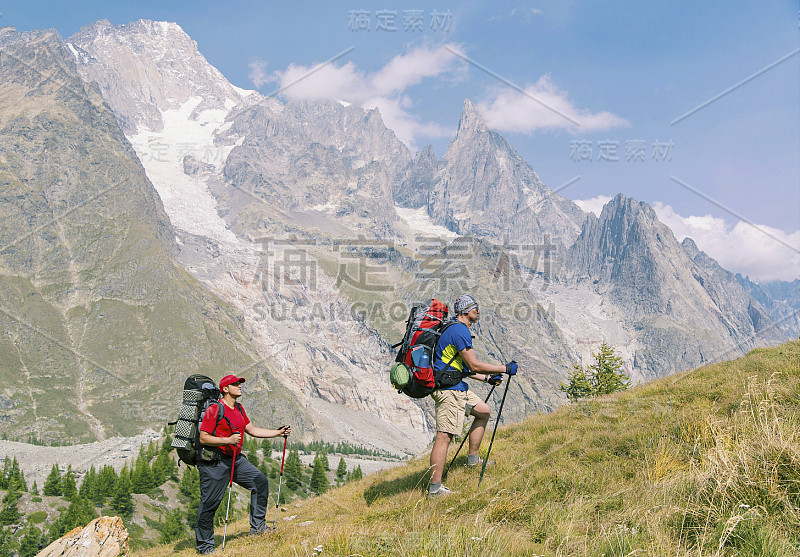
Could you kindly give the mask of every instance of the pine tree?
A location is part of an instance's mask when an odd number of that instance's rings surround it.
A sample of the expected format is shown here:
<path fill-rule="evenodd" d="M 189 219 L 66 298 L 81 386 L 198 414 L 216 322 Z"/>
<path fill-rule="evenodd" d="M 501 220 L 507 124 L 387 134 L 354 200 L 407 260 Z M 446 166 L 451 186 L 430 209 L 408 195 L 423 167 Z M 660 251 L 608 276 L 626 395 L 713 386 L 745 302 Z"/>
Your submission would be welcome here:
<path fill-rule="evenodd" d="M 160 452 L 157 457 L 152 467 L 153 482 L 156 487 L 161 485 L 170 479 L 174 479 L 177 468 L 174 460 L 168 452 Z"/>
<path fill-rule="evenodd" d="M 10 531 L 0 528 L 0 557 L 13 557 L 14 555 L 13 551 L 14 547 L 14 539 Z"/>
<path fill-rule="evenodd" d="M 24 475 L 20 467 L 16 457 L 14 457 L 11 465 L 11 469 L 7 479 L 8 489 L 12 488 L 23 492 L 27 492 L 27 486 L 24 477 Z"/>
<path fill-rule="evenodd" d="M 57 464 L 53 464 L 51 471 L 44 484 L 42 494 L 45 496 L 61 496 L 63 493 L 61 486 L 61 475 Z"/>
<path fill-rule="evenodd" d="M 170 432 L 170 427 L 167 425 L 165 425 L 162 431 L 164 438 L 161 445 L 160 452 L 166 453 L 170 452 L 172 448 L 171 446 L 173 438 Z"/>
<path fill-rule="evenodd" d="M 157 454 L 158 450 L 153 441 L 149 441 L 147 448 L 143 451 L 140 451 L 140 455 L 143 452 L 145 458 L 148 462 L 154 458 Z"/>
<path fill-rule="evenodd" d="M 11 460 L 9 456 L 5 456 L 4 461 L 2 473 L 0 475 L 0 489 L 4 489 L 4 490 L 8 488 L 9 481 L 11 474 Z"/>
<path fill-rule="evenodd" d="M 317 458 L 319 458 L 323 464 L 324 468 L 326 471 L 330 471 L 330 467 L 328 459 L 327 454 L 324 450 L 317 452 Z"/>
<path fill-rule="evenodd" d="M 298 490 L 303 484 L 303 466 L 298 454 L 297 450 L 291 450 L 286 460 L 284 468 L 284 475 L 286 479 L 286 484 L 288 488 L 294 492 Z"/>
<path fill-rule="evenodd" d="M 348 481 L 356 481 L 362 479 L 363 475 L 362 469 L 361 468 L 359 464 L 356 469 L 348 475 Z"/>
<path fill-rule="evenodd" d="M 598 352 L 593 354 L 595 361 L 586 371 L 577 363 L 573 364 L 573 371 L 568 378 L 568 386 L 563 384 L 559 387 L 561 391 L 566 393 L 568 399 L 572 402 L 585 398 L 613 393 L 630 387 L 630 380 L 622 369 L 622 359 L 614 354 L 614 349 L 604 341 L 600 346 Z"/>
<path fill-rule="evenodd" d="M 142 494 L 146 493 L 154 487 L 154 478 L 146 455 L 142 451 L 137 458 L 134 470 L 131 474 L 131 489 L 133 493 Z"/>
<path fill-rule="evenodd" d="M 34 481 L 31 488 L 31 494 L 35 496 L 36 496 L 40 495 L 38 486 L 36 481 L 34 479 Z"/>
<path fill-rule="evenodd" d="M 94 502 L 98 504 L 102 504 L 106 498 L 112 498 L 115 494 L 115 489 L 118 477 L 116 472 L 111 465 L 104 465 L 97 477 L 94 496 Z"/>
<path fill-rule="evenodd" d="M 266 438 L 261 440 L 261 449 L 264 459 L 271 459 L 272 449 L 272 445 L 270 441 Z"/>
<path fill-rule="evenodd" d="M 329 483 L 325 471 L 325 467 L 323 461 L 319 457 L 315 457 L 314 464 L 310 484 L 311 489 L 318 494 L 323 494 L 329 489 Z"/>
<path fill-rule="evenodd" d="M 347 472 L 347 467 L 343 457 L 341 457 L 337 468 L 336 474 L 337 476 L 337 480 L 342 481 L 346 478 Z"/>
<path fill-rule="evenodd" d="M 181 512 L 179 509 L 175 509 L 168 514 L 164 523 L 161 529 L 159 543 L 163 544 L 167 544 L 177 540 L 184 536 L 185 532 L 185 528 L 181 519 Z"/>
<path fill-rule="evenodd" d="M 126 467 L 123 468 L 116 483 L 114 497 L 111 505 L 112 509 L 122 517 L 128 519 L 132 516 L 134 509 L 134 504 L 132 496 L 130 475 Z"/>
<path fill-rule="evenodd" d="M 200 488 L 199 473 L 196 468 L 187 468 L 184 472 L 179 485 L 180 492 L 187 497 L 191 498 L 195 497 L 199 498 L 200 494 Z"/>
<path fill-rule="evenodd" d="M 559 388 L 567 397 L 570 402 L 575 402 L 583 398 L 593 396 L 594 390 L 590 378 L 582 367 L 578 364 L 574 363 L 572 372 L 568 377 L 568 383 L 566 386 L 562 383 Z"/>
<path fill-rule="evenodd" d="M 187 468 L 184 472 L 179 485 L 179 490 L 181 494 L 189 499 L 185 515 L 187 523 L 191 528 L 195 527 L 200 498 L 200 488 L 199 473 L 196 468 Z"/>
<path fill-rule="evenodd" d="M 87 473 L 84 477 L 78 492 L 79 496 L 86 498 L 92 501 L 96 499 L 97 474 L 94 465 L 92 465 Z"/>
<path fill-rule="evenodd" d="M 78 494 L 75 479 L 75 475 L 72 469 L 71 465 L 69 465 L 67 470 L 61 480 L 61 488 L 63 496 L 70 501 L 74 501 Z"/>
<path fill-rule="evenodd" d="M 17 504 L 21 495 L 16 489 L 9 488 L 3 499 L 3 507 L 0 511 L 0 526 L 7 525 L 16 524 L 21 517 Z"/>
<path fill-rule="evenodd" d="M 41 541 L 42 535 L 41 531 L 35 526 L 32 525 L 27 527 L 19 545 L 19 553 L 20 557 L 32 557 L 39 553 L 39 546 Z"/>
<path fill-rule="evenodd" d="M 592 373 L 592 385 L 596 396 L 608 394 L 619 391 L 628 389 L 630 386 L 630 379 L 626 376 L 622 370 L 622 359 L 614 354 L 614 349 L 604 341 L 601 345 L 598 352 L 592 355 L 595 357 L 595 363 L 589 367 Z"/>

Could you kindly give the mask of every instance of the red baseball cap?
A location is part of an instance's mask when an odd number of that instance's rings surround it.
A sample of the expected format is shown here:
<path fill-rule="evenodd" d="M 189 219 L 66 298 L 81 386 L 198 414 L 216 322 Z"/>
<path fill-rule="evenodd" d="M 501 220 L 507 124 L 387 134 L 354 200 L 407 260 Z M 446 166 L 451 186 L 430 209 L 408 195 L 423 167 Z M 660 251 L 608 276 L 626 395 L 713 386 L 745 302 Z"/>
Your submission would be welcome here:
<path fill-rule="evenodd" d="M 219 390 L 222 391 L 226 387 L 232 384 L 240 382 L 244 382 L 247 381 L 243 378 L 236 377 L 235 375 L 227 375 L 221 379 L 219 383 Z"/>

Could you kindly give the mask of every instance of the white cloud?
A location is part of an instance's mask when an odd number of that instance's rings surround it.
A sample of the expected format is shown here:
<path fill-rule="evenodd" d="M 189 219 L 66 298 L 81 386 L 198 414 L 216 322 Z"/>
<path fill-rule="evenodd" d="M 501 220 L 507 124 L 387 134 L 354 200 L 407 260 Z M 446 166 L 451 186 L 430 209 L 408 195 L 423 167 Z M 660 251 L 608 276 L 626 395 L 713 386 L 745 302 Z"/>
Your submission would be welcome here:
<path fill-rule="evenodd" d="M 700 249 L 715 259 L 727 270 L 749 276 L 753 281 L 764 282 L 775 280 L 785 280 L 790 281 L 800 277 L 800 230 L 788 234 L 781 230 L 764 225 L 753 225 L 740 221 L 731 227 L 724 219 L 714 217 L 710 215 L 684 217 L 676 213 L 671 206 L 656 201 L 653 206 L 660 220 L 671 228 L 678 240 L 682 240 L 687 236 L 692 238 Z M 794 250 L 788 246 L 795 246 Z"/>
<path fill-rule="evenodd" d="M 281 95 L 289 99 L 339 99 L 356 103 L 367 109 L 378 108 L 387 127 L 393 130 L 400 140 L 413 149 L 418 137 L 449 137 L 455 131 L 433 123 L 423 123 L 409 111 L 414 102 L 404 91 L 428 79 L 449 79 L 463 77 L 467 70 L 465 64 L 448 50 L 458 46 L 449 44 L 434 49 L 423 47 L 396 56 L 378 71 L 370 73 L 358 69 L 352 61 L 339 66 L 332 62 L 316 70 L 318 63 L 307 66 L 292 64 L 286 70 L 273 72 L 268 81 L 276 83 Z"/>
<path fill-rule="evenodd" d="M 256 88 L 259 88 L 270 81 L 270 77 L 265 72 L 267 64 L 264 60 L 254 60 L 248 64 L 250 71 L 248 76 Z"/>
<path fill-rule="evenodd" d="M 611 201 L 612 197 L 603 195 L 599 195 L 593 198 L 584 200 L 576 200 L 574 201 L 582 210 L 593 213 L 599 217 L 604 205 Z"/>
<path fill-rule="evenodd" d="M 507 12 L 502 14 L 489 17 L 489 21 L 501 21 L 507 19 L 518 19 L 524 22 L 528 22 L 534 16 L 543 14 L 543 10 L 536 8 L 514 8 Z"/>
<path fill-rule="evenodd" d="M 584 132 L 602 131 L 620 127 L 629 127 L 630 123 L 622 117 L 606 111 L 596 113 L 575 107 L 569 100 L 566 92 L 561 90 L 553 83 L 548 75 L 544 75 L 533 85 L 529 85 L 523 89 L 525 93 L 509 88 L 500 88 L 495 90 L 492 99 L 477 103 L 477 108 L 483 117 L 488 127 L 503 132 L 512 132 L 529 133 L 541 129 L 565 129 Z"/>

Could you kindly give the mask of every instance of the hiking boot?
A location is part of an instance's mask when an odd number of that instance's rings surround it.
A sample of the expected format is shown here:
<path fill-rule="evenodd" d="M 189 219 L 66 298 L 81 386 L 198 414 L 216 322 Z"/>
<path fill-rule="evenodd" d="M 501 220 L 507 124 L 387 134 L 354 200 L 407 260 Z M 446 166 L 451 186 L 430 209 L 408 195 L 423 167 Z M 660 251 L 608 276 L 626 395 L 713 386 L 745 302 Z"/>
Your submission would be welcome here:
<path fill-rule="evenodd" d="M 457 492 L 452 491 L 448 488 L 442 484 L 436 491 L 432 492 L 428 491 L 428 498 L 432 498 L 446 496 Z"/>
<path fill-rule="evenodd" d="M 484 461 L 482 458 L 478 458 L 475 462 L 471 463 L 468 460 L 467 466 L 470 467 L 475 467 L 482 466 Z M 486 465 L 487 467 L 495 465 L 496 462 L 493 460 L 489 460 Z"/>

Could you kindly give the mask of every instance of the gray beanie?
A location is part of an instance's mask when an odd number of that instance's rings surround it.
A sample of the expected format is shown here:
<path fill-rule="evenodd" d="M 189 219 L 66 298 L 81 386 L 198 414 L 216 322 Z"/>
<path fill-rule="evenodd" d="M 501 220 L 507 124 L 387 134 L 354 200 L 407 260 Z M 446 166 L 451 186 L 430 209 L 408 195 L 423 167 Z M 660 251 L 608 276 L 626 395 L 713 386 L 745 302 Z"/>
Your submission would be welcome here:
<path fill-rule="evenodd" d="M 462 294 L 456 298 L 453 304 L 453 308 L 456 315 L 467 313 L 474 307 L 478 305 L 477 301 L 469 294 Z"/>

